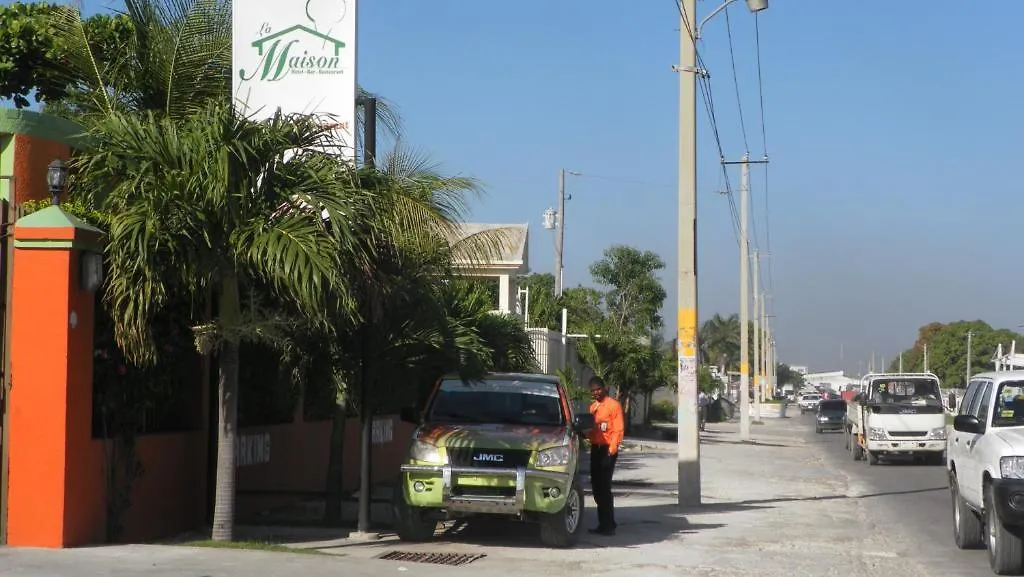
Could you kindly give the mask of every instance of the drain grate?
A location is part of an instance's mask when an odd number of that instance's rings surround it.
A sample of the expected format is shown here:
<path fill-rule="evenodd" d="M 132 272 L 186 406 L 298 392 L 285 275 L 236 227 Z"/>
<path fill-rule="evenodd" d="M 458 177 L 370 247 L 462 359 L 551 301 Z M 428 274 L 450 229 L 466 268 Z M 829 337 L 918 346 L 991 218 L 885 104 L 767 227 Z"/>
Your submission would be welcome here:
<path fill-rule="evenodd" d="M 454 566 L 463 566 L 485 557 L 487 554 L 467 554 L 445 553 L 429 553 L 398 551 L 392 551 L 379 556 L 378 559 L 382 560 L 401 561 L 415 563 L 423 563 Z"/>

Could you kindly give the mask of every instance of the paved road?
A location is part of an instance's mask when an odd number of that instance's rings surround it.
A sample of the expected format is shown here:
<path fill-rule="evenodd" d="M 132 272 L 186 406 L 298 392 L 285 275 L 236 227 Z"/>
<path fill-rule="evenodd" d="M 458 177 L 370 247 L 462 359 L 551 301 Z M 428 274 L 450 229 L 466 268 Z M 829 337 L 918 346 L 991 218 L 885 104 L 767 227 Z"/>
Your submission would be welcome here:
<path fill-rule="evenodd" d="M 818 445 L 823 458 L 837 470 L 848 477 L 851 487 L 859 493 L 873 496 L 863 497 L 871 502 L 868 510 L 873 516 L 878 530 L 888 531 L 893 527 L 899 527 L 902 535 L 894 534 L 893 538 L 912 539 L 916 549 L 914 556 L 937 575 L 988 575 L 988 563 L 985 551 L 960 551 L 953 544 L 951 504 L 944 467 L 901 462 L 882 463 L 877 466 L 870 466 L 864 461 L 853 461 L 849 451 L 845 450 L 842 435 L 838 433 L 814 434 L 812 415 L 798 416 L 792 420 L 805 427 L 805 439 L 810 443 Z"/>

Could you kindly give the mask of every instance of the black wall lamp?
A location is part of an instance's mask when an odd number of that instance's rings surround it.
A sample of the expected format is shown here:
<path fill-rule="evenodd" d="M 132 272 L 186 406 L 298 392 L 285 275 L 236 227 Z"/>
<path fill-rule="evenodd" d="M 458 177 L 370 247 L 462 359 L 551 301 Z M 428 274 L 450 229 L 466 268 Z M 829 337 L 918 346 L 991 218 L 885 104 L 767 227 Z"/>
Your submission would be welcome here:
<path fill-rule="evenodd" d="M 61 195 L 66 187 L 69 170 L 67 164 L 60 159 L 55 159 L 48 165 L 47 174 L 47 180 L 53 205 L 59 205 Z"/>

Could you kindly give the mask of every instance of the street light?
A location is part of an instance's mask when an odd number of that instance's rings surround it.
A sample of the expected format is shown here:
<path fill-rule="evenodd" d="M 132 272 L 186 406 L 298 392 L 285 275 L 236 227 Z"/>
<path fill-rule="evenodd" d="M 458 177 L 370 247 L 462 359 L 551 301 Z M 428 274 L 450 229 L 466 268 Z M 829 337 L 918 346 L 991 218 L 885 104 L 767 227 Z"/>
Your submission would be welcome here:
<path fill-rule="evenodd" d="M 58 205 L 60 201 L 60 196 L 64 190 L 66 185 L 69 169 L 65 162 L 60 159 L 55 159 L 48 165 L 47 172 L 47 181 L 53 204 Z"/>
<path fill-rule="evenodd" d="M 701 499 L 700 448 L 697 399 L 698 382 L 697 335 L 698 305 L 696 259 L 697 249 L 696 155 L 697 135 L 696 122 L 697 110 L 696 85 L 697 75 L 707 73 L 697 68 L 696 42 L 700 37 L 702 26 L 736 0 L 726 0 L 695 27 L 691 23 L 696 21 L 696 0 L 680 0 L 680 62 L 674 69 L 679 75 L 678 216 L 678 277 L 677 281 L 678 307 L 677 311 L 679 356 L 677 365 L 678 489 L 678 503 L 682 506 L 700 505 Z M 747 0 L 748 8 L 755 13 L 767 8 L 767 0 Z M 741 395 L 741 402 L 747 398 Z"/>

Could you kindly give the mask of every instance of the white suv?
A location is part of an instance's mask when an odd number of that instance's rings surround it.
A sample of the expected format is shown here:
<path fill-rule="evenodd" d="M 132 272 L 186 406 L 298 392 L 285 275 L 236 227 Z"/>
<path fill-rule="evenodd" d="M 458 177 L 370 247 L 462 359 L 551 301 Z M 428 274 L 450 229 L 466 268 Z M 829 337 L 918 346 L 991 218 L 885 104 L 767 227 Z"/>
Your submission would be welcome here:
<path fill-rule="evenodd" d="M 990 566 L 996 575 L 1024 574 L 1024 439 L 1024 371 L 982 373 L 972 377 L 954 421 L 953 431 L 947 440 L 947 464 L 953 505 L 955 542 L 960 549 L 987 547 Z"/>
<path fill-rule="evenodd" d="M 817 410 L 818 405 L 821 400 L 821 395 L 817 393 L 805 393 L 800 395 L 798 405 L 801 411 L 801 415 L 807 412 L 813 412 Z"/>

